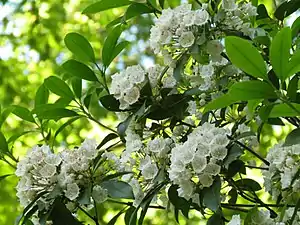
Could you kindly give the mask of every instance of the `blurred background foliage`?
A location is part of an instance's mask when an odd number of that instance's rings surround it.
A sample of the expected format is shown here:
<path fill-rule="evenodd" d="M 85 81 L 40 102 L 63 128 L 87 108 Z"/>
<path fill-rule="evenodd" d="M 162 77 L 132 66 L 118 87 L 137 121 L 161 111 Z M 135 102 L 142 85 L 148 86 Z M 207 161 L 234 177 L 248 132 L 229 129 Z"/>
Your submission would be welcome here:
<path fill-rule="evenodd" d="M 60 65 L 72 56 L 65 46 L 63 40 L 66 34 L 70 32 L 78 32 L 89 40 L 95 50 L 97 61 L 101 62 L 101 48 L 109 29 L 105 26 L 124 13 L 124 8 L 112 9 L 89 17 L 80 13 L 84 8 L 96 1 L 90 0 L 0 0 L 0 99 L 1 111 L 0 122 L 1 130 L 7 138 L 33 129 L 33 125 L 24 121 L 13 115 L 7 113 L 7 107 L 14 105 L 20 105 L 31 110 L 34 106 L 34 100 L 37 89 L 42 84 L 44 79 L 51 75 L 57 75 L 63 77 L 64 73 Z M 131 42 L 131 45 L 116 58 L 110 68 L 109 75 L 127 66 L 140 62 L 144 67 L 148 67 L 158 60 L 154 58 L 147 44 L 150 29 L 153 22 L 154 15 L 135 17 L 129 23 L 128 28 L 120 38 Z M 100 141 L 105 136 L 106 132 L 83 118 L 64 129 L 57 138 L 56 146 L 78 145 L 85 137 L 94 138 Z M 0 225 L 11 224 L 22 210 L 19 205 L 15 193 L 15 187 L 18 181 L 14 175 L 2 180 L 0 178 Z M 38 133 L 30 133 L 21 137 L 10 144 L 14 146 L 14 157 L 22 157 L 28 148 L 41 142 L 42 138 Z M 290 129 L 286 127 L 283 129 L 269 126 L 264 128 L 262 140 L 262 146 L 259 151 L 264 155 L 267 147 L 275 143 L 277 138 L 283 138 Z M 168 224 L 176 224 L 172 214 L 157 210 L 151 210 L 145 224 Z M 103 109 L 98 103 L 97 99 L 94 100 L 92 112 L 97 119 L 102 120 L 102 123 L 116 126 L 116 118 Z M 107 203 L 98 208 L 103 218 L 102 224 L 106 224 L 122 206 L 115 204 Z M 7 165 L 11 163 L 8 158 L 8 164 L 0 160 L 0 176 L 14 173 L 13 165 Z M 172 7 L 180 4 L 181 0 L 170 0 L 165 3 Z M 274 1 L 264 1 L 269 11 L 273 11 Z M 61 120 L 50 125 L 54 130 L 65 121 Z M 188 222 L 183 220 L 181 224 L 196 224 L 196 217 Z M 90 84 L 83 85 L 87 88 Z"/>

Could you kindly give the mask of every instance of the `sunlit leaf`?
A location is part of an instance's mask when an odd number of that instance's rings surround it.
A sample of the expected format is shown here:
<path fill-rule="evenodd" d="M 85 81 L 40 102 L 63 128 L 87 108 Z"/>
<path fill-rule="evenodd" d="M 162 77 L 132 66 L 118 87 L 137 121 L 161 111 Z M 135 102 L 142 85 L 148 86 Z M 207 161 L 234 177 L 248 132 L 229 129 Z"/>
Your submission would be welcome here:
<path fill-rule="evenodd" d="M 258 51 L 251 43 L 251 42 L 238 37 L 232 36 L 230 36 L 225 38 L 225 44 L 226 52 L 231 62 L 236 66 L 245 72 L 255 77 L 264 78 L 262 79 L 267 79 L 267 69 L 264 61 L 261 55 Z"/>
<path fill-rule="evenodd" d="M 128 5 L 132 3 L 131 1 L 127 0 L 115 0 L 117 1 L 109 0 L 101 0 L 103 1 L 99 1 L 88 6 L 88 7 L 84 9 L 83 13 L 86 14 L 92 14 L 107 10 L 109 9 L 116 8 Z"/>
<path fill-rule="evenodd" d="M 287 78 L 288 62 L 290 55 L 291 41 L 292 43 L 291 36 L 291 30 L 289 27 L 285 27 L 277 33 L 273 40 L 271 44 L 270 51 L 270 60 L 274 71 L 279 79 L 284 80 Z"/>
<path fill-rule="evenodd" d="M 71 75 L 85 80 L 92 81 L 98 81 L 98 79 L 92 69 L 91 69 L 86 65 L 78 61 L 74 60 L 68 60 L 61 66 Z"/>
<path fill-rule="evenodd" d="M 74 33 L 68 33 L 64 39 L 65 44 L 70 51 L 79 58 L 85 61 L 93 62 L 94 63 L 95 62 L 95 58 L 94 51 L 91 45 L 87 40 L 86 38 L 81 35 L 77 33 L 73 32 Z"/>
<path fill-rule="evenodd" d="M 64 81 L 59 78 L 55 76 L 51 76 L 46 79 L 45 79 L 44 83 L 45 85 L 50 91 L 59 96 L 70 99 L 73 99 L 74 97 L 73 93 L 69 87 Z"/>

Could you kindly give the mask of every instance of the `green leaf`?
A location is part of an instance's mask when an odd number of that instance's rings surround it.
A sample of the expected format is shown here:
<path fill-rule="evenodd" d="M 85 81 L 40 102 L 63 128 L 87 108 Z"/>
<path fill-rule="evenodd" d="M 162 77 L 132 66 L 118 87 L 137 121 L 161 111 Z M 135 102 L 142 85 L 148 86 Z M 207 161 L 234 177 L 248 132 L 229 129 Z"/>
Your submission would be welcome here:
<path fill-rule="evenodd" d="M 21 221 L 26 215 L 33 207 L 38 200 L 44 195 L 48 192 L 46 191 L 42 191 L 25 207 L 22 213 L 22 215 L 21 215 L 16 219 L 15 224 L 16 225 L 18 225 Z"/>
<path fill-rule="evenodd" d="M 92 81 L 98 81 L 98 79 L 92 69 L 91 69 L 86 65 L 78 61 L 72 59 L 67 61 L 61 66 L 71 75 L 85 80 Z"/>
<path fill-rule="evenodd" d="M 225 94 L 218 98 L 213 100 L 206 105 L 204 111 L 204 113 L 208 112 L 212 110 L 223 108 L 228 106 L 236 102 L 236 101 L 231 98 L 231 95 L 227 94 Z"/>
<path fill-rule="evenodd" d="M 231 162 L 228 169 L 227 176 L 229 177 L 233 177 L 235 175 L 239 172 L 240 172 L 244 174 L 245 174 L 246 170 L 245 169 L 245 163 L 243 161 L 239 160 L 234 160 L 236 161 Z"/>
<path fill-rule="evenodd" d="M 216 177 L 214 182 L 211 187 L 205 188 L 203 190 L 203 203 L 204 203 L 206 207 L 215 212 L 219 209 L 220 204 L 221 200 L 220 198 L 221 182 L 220 177 Z"/>
<path fill-rule="evenodd" d="M 222 216 L 219 212 L 214 213 L 209 219 L 208 218 L 207 225 L 224 225 L 225 223 Z"/>
<path fill-rule="evenodd" d="M 154 11 L 146 5 L 141 3 L 132 3 L 127 9 L 122 19 L 124 21 L 125 21 L 136 16 L 144 14 L 151 13 Z"/>
<path fill-rule="evenodd" d="M 296 101 L 297 97 L 298 86 L 299 78 L 298 76 L 295 76 L 290 80 L 287 92 L 287 95 L 291 101 Z"/>
<path fill-rule="evenodd" d="M 8 152 L 9 152 L 9 150 L 7 142 L 5 138 L 5 137 L 1 131 L 0 132 L 0 152 L 4 153 L 4 154 Z"/>
<path fill-rule="evenodd" d="M 12 135 L 7 141 L 7 143 L 12 143 L 22 136 L 26 135 L 27 134 L 35 132 L 40 132 L 37 130 L 29 130 L 31 131 L 26 131 L 16 134 Z"/>
<path fill-rule="evenodd" d="M 230 36 L 225 38 L 225 44 L 226 52 L 231 62 L 239 68 L 245 72 L 255 77 L 264 78 L 262 79 L 267 79 L 267 69 L 264 61 L 261 55 L 255 47 L 248 41 L 238 37 Z"/>
<path fill-rule="evenodd" d="M 101 186 L 106 189 L 108 190 L 108 195 L 112 198 L 119 198 L 130 199 L 134 199 L 132 188 L 128 183 L 121 181 L 113 180 L 109 180 L 101 183 Z"/>
<path fill-rule="evenodd" d="M 254 180 L 246 178 L 242 179 L 240 179 L 236 181 L 235 182 L 236 185 L 241 189 L 247 191 L 258 191 L 262 189 L 259 183 Z"/>
<path fill-rule="evenodd" d="M 47 119 L 52 120 L 50 119 L 56 120 L 60 120 L 58 119 L 69 117 L 74 117 L 79 115 L 75 112 L 74 111 L 63 108 L 54 108 L 49 110 L 45 110 L 37 111 L 36 113 L 39 118 L 43 119 Z"/>
<path fill-rule="evenodd" d="M 131 1 L 127 0 L 119 0 L 115 1 L 109 0 L 101 0 L 103 1 L 99 1 L 90 5 L 86 8 L 84 9 L 83 13 L 86 14 L 92 14 L 107 10 L 109 9 L 116 8 L 128 5 L 132 3 Z"/>
<path fill-rule="evenodd" d="M 107 224 L 108 225 L 114 225 L 117 221 L 118 219 L 124 212 L 122 209 L 121 211 L 112 218 Z"/>
<path fill-rule="evenodd" d="M 298 17 L 293 23 L 291 28 L 292 30 L 292 36 L 293 38 L 297 36 L 300 30 L 300 17 Z"/>
<path fill-rule="evenodd" d="M 257 80 L 249 81 L 240 82 L 233 84 L 230 88 L 229 92 L 230 98 L 236 101 L 246 101 L 256 99 L 262 99 L 277 98 L 277 96 L 273 88 L 268 83 L 261 81 Z"/>
<path fill-rule="evenodd" d="M 121 41 L 123 42 L 118 43 L 115 47 L 113 51 L 111 60 L 114 60 L 116 56 L 117 57 L 120 53 L 120 52 L 128 46 L 130 42 L 126 41 Z"/>
<path fill-rule="evenodd" d="M 101 142 L 97 147 L 97 149 L 99 149 L 108 142 L 114 139 L 120 137 L 118 135 L 114 133 L 111 133 L 107 135 Z"/>
<path fill-rule="evenodd" d="M 0 176 L 0 182 L 6 178 L 13 175 L 14 174 L 8 174 Z"/>
<path fill-rule="evenodd" d="M 229 205 L 230 204 L 235 204 L 237 200 L 238 196 L 237 190 L 234 188 L 233 188 L 228 192 L 228 196 L 232 197 L 228 200 Z"/>
<path fill-rule="evenodd" d="M 300 71 L 300 50 L 295 51 L 291 57 L 290 61 L 288 63 L 287 67 L 286 78 L 288 78 L 296 73 Z"/>
<path fill-rule="evenodd" d="M 67 208 L 60 198 L 58 198 L 54 201 L 54 205 L 50 215 L 51 220 L 52 218 L 53 225 L 82 225 L 72 214 Z"/>
<path fill-rule="evenodd" d="M 20 118 L 26 121 L 34 123 L 35 121 L 33 117 L 31 112 L 26 108 L 16 105 L 12 106 L 14 107 L 13 111 L 11 112 Z"/>
<path fill-rule="evenodd" d="M 300 143 L 300 128 L 297 128 L 295 129 L 288 134 L 285 140 L 285 141 L 284 145 L 287 146 L 296 145 Z"/>
<path fill-rule="evenodd" d="M 79 204 L 83 205 L 87 205 L 91 204 L 92 189 L 92 185 L 90 182 L 87 187 L 81 192 L 77 200 Z"/>
<path fill-rule="evenodd" d="M 287 78 L 288 74 L 287 75 L 288 65 L 288 61 L 290 57 L 290 50 L 292 42 L 291 33 L 291 29 L 288 27 L 286 27 L 277 33 L 273 40 L 271 44 L 270 51 L 270 59 L 273 69 L 276 73 L 277 77 L 283 81 Z"/>
<path fill-rule="evenodd" d="M 42 104 L 46 104 L 48 102 L 49 92 L 49 91 L 44 84 L 42 84 L 37 91 L 35 97 L 35 107 Z"/>
<path fill-rule="evenodd" d="M 136 209 L 134 206 L 131 206 L 126 212 L 124 218 L 125 225 L 136 225 L 137 217 L 136 213 L 134 216 L 134 213 Z M 131 216 L 132 218 L 131 224 L 130 222 Z M 133 218 L 132 216 L 133 214 Z"/>
<path fill-rule="evenodd" d="M 83 116 L 78 116 L 74 117 L 69 120 L 60 126 L 56 131 L 54 135 L 54 139 L 56 138 L 58 134 L 62 131 L 68 126 L 74 122 L 82 117 Z"/>
<path fill-rule="evenodd" d="M 70 51 L 79 58 L 83 60 L 84 61 L 95 62 L 95 58 L 94 51 L 92 47 L 88 41 L 87 42 L 86 38 L 81 35 L 77 33 L 73 32 L 74 33 L 68 33 L 64 39 L 65 44 Z"/>
<path fill-rule="evenodd" d="M 122 111 L 119 108 L 120 104 L 118 100 L 113 97 L 115 96 L 111 95 L 107 95 L 102 97 L 101 96 L 100 101 L 104 108 L 105 108 L 110 111 Z"/>
<path fill-rule="evenodd" d="M 71 81 L 72 89 L 76 97 L 79 99 L 82 97 L 82 80 L 76 77 L 73 77 Z"/>
<path fill-rule="evenodd" d="M 299 0 L 292 0 L 287 2 L 287 1 L 282 3 L 276 10 L 274 14 L 274 16 L 278 19 L 282 21 L 287 17 L 298 10 L 299 8 Z"/>
<path fill-rule="evenodd" d="M 276 104 L 272 109 L 269 115 L 270 118 L 283 117 L 291 117 L 300 116 L 300 104 L 293 103 L 289 103 L 296 109 L 293 109 L 288 105 L 284 103 L 280 103 L 282 104 Z"/>
<path fill-rule="evenodd" d="M 113 59 L 114 50 L 117 44 L 117 42 L 121 34 L 124 29 L 121 25 L 118 25 L 110 32 L 105 41 L 103 46 L 102 53 L 102 59 L 104 66 L 108 67 Z"/>
<path fill-rule="evenodd" d="M 64 81 L 59 78 L 55 76 L 51 76 L 46 79 L 45 79 L 44 83 L 47 88 L 52 92 L 57 95 L 68 99 L 73 99 L 74 97 L 73 93 L 69 87 Z"/>
<path fill-rule="evenodd" d="M 175 209 L 180 210 L 187 219 L 188 217 L 188 215 L 190 207 L 191 204 L 185 198 L 178 196 L 178 190 L 177 192 L 178 186 L 176 185 L 172 185 L 168 190 L 168 197 L 171 203 L 174 205 Z"/>

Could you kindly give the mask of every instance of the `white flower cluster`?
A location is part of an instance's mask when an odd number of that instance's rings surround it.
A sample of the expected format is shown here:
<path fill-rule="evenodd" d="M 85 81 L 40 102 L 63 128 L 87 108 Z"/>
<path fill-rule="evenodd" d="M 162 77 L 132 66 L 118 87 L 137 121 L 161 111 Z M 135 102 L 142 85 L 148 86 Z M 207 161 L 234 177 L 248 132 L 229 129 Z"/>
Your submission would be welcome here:
<path fill-rule="evenodd" d="M 42 147 L 37 146 L 33 147 L 27 154 L 25 158 L 18 163 L 16 172 L 14 173 L 19 177 L 21 177 L 19 182 L 17 186 L 17 197 L 19 198 L 21 206 L 25 207 L 32 201 L 36 198 L 39 193 L 46 191 L 53 191 L 57 183 L 58 167 L 62 160 L 60 156 L 53 154 L 48 146 L 43 145 Z M 40 202 L 40 204 L 44 204 L 45 208 L 49 202 L 44 197 L 43 201 L 45 202 Z"/>
<path fill-rule="evenodd" d="M 190 4 L 184 4 L 172 9 L 164 9 L 161 15 L 155 23 L 155 26 L 152 27 L 150 31 L 150 45 L 156 55 L 159 53 L 166 47 L 187 48 L 193 45 L 197 39 L 198 28 L 206 24 L 210 18 L 210 17 L 207 11 L 203 9 L 192 11 Z"/>
<path fill-rule="evenodd" d="M 193 197 L 194 193 L 193 192 L 197 184 L 201 188 L 206 187 L 210 187 L 213 183 L 215 175 L 216 176 L 221 172 L 221 163 L 227 155 L 227 150 L 226 146 L 228 145 L 229 141 L 226 135 L 230 132 L 223 128 L 216 128 L 213 124 L 206 123 L 201 126 L 196 128 L 191 134 L 189 134 L 186 142 L 178 144 L 171 150 L 171 162 L 169 171 L 169 177 L 171 181 L 179 186 L 178 192 L 180 196 L 185 198 L 188 200 Z"/>
<path fill-rule="evenodd" d="M 227 225 L 241 225 L 242 223 L 241 222 L 240 215 L 233 215 L 231 220 L 229 221 Z"/>
<path fill-rule="evenodd" d="M 254 34 L 257 30 L 251 27 L 251 17 L 256 16 L 257 14 L 257 8 L 250 3 L 244 3 L 238 4 L 233 0 L 223 0 L 222 3 L 222 9 L 224 10 L 220 10 L 215 17 L 214 20 L 217 24 L 217 27 L 231 30 L 235 30 L 243 32 L 245 35 L 249 35 L 251 37 L 255 36 L 254 35 Z"/>
<path fill-rule="evenodd" d="M 111 94 L 113 94 L 116 99 L 120 101 L 120 109 L 124 110 L 125 109 L 129 108 L 129 106 L 137 102 L 140 96 L 140 91 L 147 81 L 147 75 L 151 86 L 153 88 L 157 86 L 161 75 L 163 76 L 161 79 L 164 88 L 173 88 L 176 84 L 176 80 L 172 75 L 174 70 L 170 69 L 164 74 L 162 74 L 164 67 L 157 65 L 152 66 L 145 70 L 139 65 L 137 65 L 128 67 L 123 71 L 119 73 L 112 75 L 112 81 L 110 89 Z"/>
<path fill-rule="evenodd" d="M 97 156 L 96 141 L 87 139 L 82 143 L 80 147 L 73 150 L 65 150 L 58 154 L 53 153 L 48 146 L 34 146 L 27 154 L 24 159 L 18 163 L 16 173 L 20 180 L 17 186 L 17 196 L 19 197 L 21 205 L 25 207 L 41 193 L 46 192 L 38 201 L 39 209 L 47 209 L 53 202 L 57 196 L 64 196 L 71 201 L 76 201 L 80 193 L 84 191 L 88 186 L 92 179 L 91 168 L 93 159 Z M 99 186 L 95 186 L 93 189 L 93 196 L 96 201 L 102 202 L 106 200 L 107 196 L 107 192 Z"/>
<path fill-rule="evenodd" d="M 279 216 L 274 219 L 273 220 L 270 216 L 270 212 L 267 210 L 262 210 L 264 209 L 258 210 L 253 211 L 255 212 L 250 212 L 250 217 L 248 214 L 247 217 L 245 220 L 247 220 L 247 224 L 254 225 L 263 225 L 261 224 L 268 225 L 286 225 L 291 223 L 287 222 L 291 219 L 294 212 L 294 208 L 288 208 L 284 212 L 283 217 Z M 241 221 L 240 215 L 233 215 L 232 218 L 227 225 L 241 225 L 242 223 L 242 219 Z M 300 212 L 297 212 L 297 213 L 293 222 L 292 225 L 296 225 L 300 224 Z"/>
<path fill-rule="evenodd" d="M 144 84 L 145 84 L 146 78 L 146 73 L 142 67 L 138 65 L 135 66 L 127 67 L 126 70 L 116 74 L 112 75 L 112 81 L 110 89 L 111 94 L 113 94 L 116 99 L 119 100 L 120 104 L 120 109 L 125 109 L 129 107 L 131 105 L 137 102 L 140 96 L 140 91 Z"/>
<path fill-rule="evenodd" d="M 297 172 L 299 172 L 300 154 L 300 146 L 298 143 L 297 145 L 285 146 L 281 144 L 278 144 L 271 149 L 268 153 L 266 160 L 270 162 L 269 171 L 263 171 L 264 180 L 265 188 L 272 196 L 274 200 L 278 197 L 281 193 L 285 201 L 293 199 L 293 195 L 298 196 L 300 192 L 300 181 L 299 176 L 296 176 Z"/>

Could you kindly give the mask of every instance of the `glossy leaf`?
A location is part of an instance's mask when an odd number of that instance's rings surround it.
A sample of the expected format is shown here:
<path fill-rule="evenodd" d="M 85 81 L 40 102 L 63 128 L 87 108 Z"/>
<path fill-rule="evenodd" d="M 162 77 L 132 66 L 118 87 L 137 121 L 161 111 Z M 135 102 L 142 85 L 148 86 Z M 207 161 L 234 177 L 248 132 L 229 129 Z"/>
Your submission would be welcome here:
<path fill-rule="evenodd" d="M 127 41 L 123 41 L 119 43 L 115 46 L 115 47 L 112 54 L 111 60 L 114 60 L 115 58 L 116 57 L 131 43 Z"/>
<path fill-rule="evenodd" d="M 291 76 L 300 71 L 300 50 L 295 51 L 291 57 L 290 61 L 289 61 L 287 66 L 288 68 L 287 67 L 286 78 L 287 78 Z"/>
<path fill-rule="evenodd" d="M 124 218 L 125 225 L 136 225 L 137 217 L 136 213 L 135 215 L 134 213 L 136 209 L 134 206 L 131 206 L 126 212 Z M 133 218 L 132 216 L 133 214 Z M 130 222 L 131 220 L 131 224 Z"/>
<path fill-rule="evenodd" d="M 276 104 L 272 109 L 269 115 L 270 118 L 283 117 L 291 117 L 300 116 L 300 104 L 292 103 L 290 104 L 296 109 L 293 109 L 288 105 L 284 103 L 280 103 L 282 104 Z"/>
<path fill-rule="evenodd" d="M 291 101 L 296 101 L 298 88 L 299 78 L 298 76 L 294 76 L 290 81 L 288 86 L 287 93 L 288 96 Z"/>
<path fill-rule="evenodd" d="M 174 205 L 175 209 L 180 210 L 186 218 L 188 218 L 189 208 L 190 210 L 190 205 L 191 205 L 185 198 L 178 196 L 178 190 L 177 192 L 178 186 L 174 185 L 173 185 L 169 188 L 168 193 L 168 197 L 171 203 Z"/>
<path fill-rule="evenodd" d="M 277 77 L 283 81 L 287 78 L 288 65 L 288 61 L 290 56 L 290 50 L 292 42 L 291 34 L 291 30 L 289 27 L 285 27 L 277 33 L 273 40 L 271 44 L 270 51 L 270 56 L 269 56 L 273 69 L 276 73 Z"/>
<path fill-rule="evenodd" d="M 110 111 L 122 111 L 119 108 L 120 104 L 118 100 L 113 97 L 115 96 L 111 95 L 107 95 L 102 97 L 101 96 L 100 101 L 104 108 L 105 108 Z"/>
<path fill-rule="evenodd" d="M 74 122 L 82 117 L 83 116 L 77 116 L 73 118 L 72 118 L 60 126 L 56 131 L 54 135 L 54 138 L 57 137 L 58 134 L 62 131 L 68 126 Z"/>
<path fill-rule="evenodd" d="M 14 174 L 8 174 L 0 176 L 0 182 L 6 178 L 13 175 Z"/>
<path fill-rule="evenodd" d="M 153 12 L 153 10 L 146 5 L 141 3 L 132 3 L 127 9 L 122 19 L 124 21 L 125 21 L 136 16 Z"/>
<path fill-rule="evenodd" d="M 128 183 L 121 181 L 113 180 L 109 180 L 101 183 L 101 186 L 106 189 L 108 190 L 108 195 L 112 198 L 119 198 L 130 199 L 134 199 L 132 188 Z"/>
<path fill-rule="evenodd" d="M 59 78 L 55 76 L 51 76 L 46 79 L 45 79 L 44 83 L 45 85 L 50 91 L 59 96 L 70 99 L 73 99 L 74 97 L 73 93 L 69 87 L 64 81 Z"/>
<path fill-rule="evenodd" d="M 84 225 L 78 221 L 67 208 L 60 198 L 59 200 L 59 198 L 54 201 L 54 205 L 50 215 L 50 219 L 51 218 L 54 225 Z"/>
<path fill-rule="evenodd" d="M 222 215 L 219 213 L 217 212 L 213 214 L 208 220 L 206 225 L 224 225 L 225 223 L 223 220 Z"/>
<path fill-rule="evenodd" d="M 228 106 L 236 102 L 236 100 L 233 100 L 229 94 L 225 94 L 220 97 L 215 99 L 210 102 L 205 106 L 204 113 L 208 112 L 212 110 L 223 108 Z"/>
<path fill-rule="evenodd" d="M 203 190 L 203 203 L 204 203 L 206 207 L 215 212 L 219 209 L 221 200 L 220 195 L 221 186 L 221 182 L 220 177 L 216 177 L 214 182 L 211 187 L 205 188 Z"/>
<path fill-rule="evenodd" d="M 34 123 L 35 121 L 33 117 L 31 112 L 26 108 L 16 105 L 14 105 L 13 108 L 14 108 L 12 112 L 14 114 L 20 118 L 26 121 Z"/>
<path fill-rule="evenodd" d="M 82 97 L 82 80 L 79 78 L 75 77 L 74 76 L 71 80 L 72 89 L 76 97 L 79 99 Z"/>
<path fill-rule="evenodd" d="M 35 107 L 42 104 L 46 104 L 48 101 L 49 95 L 49 91 L 43 83 L 38 89 L 35 96 Z"/>
<path fill-rule="evenodd" d="M 119 137 L 118 135 L 114 133 L 111 133 L 106 136 L 105 137 L 97 147 L 97 149 L 99 149 L 107 143 L 112 140 Z"/>
<path fill-rule="evenodd" d="M 85 80 L 92 81 L 98 81 L 98 79 L 92 69 L 91 69 L 86 65 L 78 61 L 74 60 L 68 60 L 61 66 L 71 75 Z"/>
<path fill-rule="evenodd" d="M 292 37 L 296 37 L 298 34 L 300 30 L 300 17 L 298 17 L 293 23 L 291 28 L 292 30 Z"/>
<path fill-rule="evenodd" d="M 285 141 L 284 145 L 287 146 L 295 145 L 300 144 L 300 128 L 296 128 L 298 129 L 295 129 L 288 134 L 285 140 Z"/>
<path fill-rule="evenodd" d="M 79 115 L 75 112 L 71 110 L 63 108 L 53 108 L 53 109 L 38 111 L 37 112 L 38 117 L 44 119 L 49 119 L 58 120 L 62 118 L 73 117 L 78 116 Z"/>
<path fill-rule="evenodd" d="M 70 51 L 79 58 L 83 60 L 84 61 L 95 62 L 95 58 L 94 51 L 91 45 L 86 39 L 86 38 L 81 35 L 77 33 L 73 32 L 74 33 L 68 33 L 64 39 L 65 44 Z"/>
<path fill-rule="evenodd" d="M 267 76 L 267 69 L 265 65 L 265 63 L 262 57 L 258 51 L 251 43 L 251 42 L 238 37 L 232 36 L 230 36 L 225 38 L 225 44 L 226 52 L 231 62 L 236 66 L 245 72 L 255 77 L 264 78 L 262 79 L 267 79 L 266 74 Z"/>
<path fill-rule="evenodd" d="M 86 14 L 92 14 L 104 11 L 109 9 L 116 8 L 128 5 L 130 5 L 132 2 L 128 0 L 119 0 L 115 1 L 111 0 L 101 0 L 103 1 L 99 1 L 90 5 L 86 8 L 84 9 L 83 13 Z"/>
<path fill-rule="evenodd" d="M 4 154 L 8 152 L 9 152 L 9 150 L 7 142 L 5 137 L 1 131 L 0 132 L 0 153 L 4 153 Z"/>
<path fill-rule="evenodd" d="M 122 209 L 121 211 L 116 214 L 107 224 L 108 225 L 115 225 L 118 219 L 124 212 Z"/>
<path fill-rule="evenodd" d="M 248 81 L 240 82 L 233 84 L 230 88 L 229 92 L 230 98 L 236 101 L 244 101 L 256 99 L 263 99 L 276 98 L 277 96 L 273 88 L 267 83 L 262 81 L 256 80 L 254 81 Z"/>
<path fill-rule="evenodd" d="M 241 189 L 247 191 L 258 191 L 262 189 L 259 183 L 252 179 L 244 178 L 242 179 L 238 179 L 240 180 L 235 181 L 235 184 Z"/>
<path fill-rule="evenodd" d="M 117 42 L 123 30 L 122 26 L 120 25 L 118 25 L 110 32 L 105 41 L 103 46 L 102 53 L 102 59 L 104 66 L 108 67 L 113 59 L 114 50 L 117 44 Z"/>

